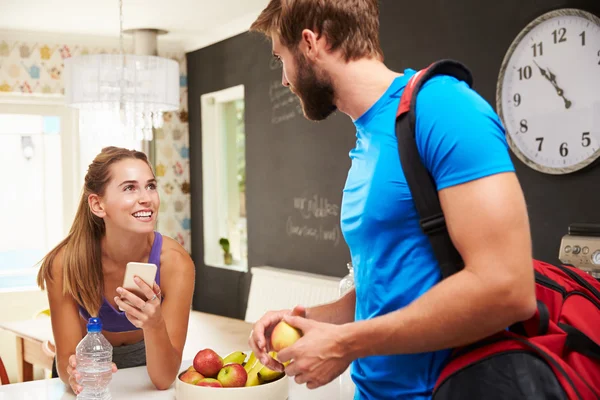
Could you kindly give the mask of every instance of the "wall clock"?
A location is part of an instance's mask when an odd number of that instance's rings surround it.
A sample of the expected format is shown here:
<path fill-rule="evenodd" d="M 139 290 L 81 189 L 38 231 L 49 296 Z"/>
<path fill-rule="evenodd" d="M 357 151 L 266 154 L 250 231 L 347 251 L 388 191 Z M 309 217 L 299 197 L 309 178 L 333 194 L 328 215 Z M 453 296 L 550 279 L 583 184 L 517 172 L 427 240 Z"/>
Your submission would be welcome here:
<path fill-rule="evenodd" d="M 528 166 L 538 171 L 551 174 L 567 174 L 588 166 L 600 156 L 600 18 L 583 10 L 573 9 L 560 9 L 543 14 L 528 24 L 515 39 L 508 50 L 502 63 L 497 83 L 496 102 L 498 113 L 505 127 L 508 144 L 517 157 Z"/>

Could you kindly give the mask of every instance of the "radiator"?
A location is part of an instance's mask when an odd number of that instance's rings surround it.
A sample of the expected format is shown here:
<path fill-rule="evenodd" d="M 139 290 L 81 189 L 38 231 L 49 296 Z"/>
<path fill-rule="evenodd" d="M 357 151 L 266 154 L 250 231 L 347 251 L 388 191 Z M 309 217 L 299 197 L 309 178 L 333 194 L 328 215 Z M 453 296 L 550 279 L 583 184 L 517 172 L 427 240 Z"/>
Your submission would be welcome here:
<path fill-rule="evenodd" d="M 245 317 L 245 321 L 253 323 L 262 317 L 266 311 L 285 309 L 290 309 L 297 305 L 308 307 L 335 301 L 338 297 L 338 289 L 340 278 L 303 272 L 267 267 L 251 267 L 252 278 Z"/>

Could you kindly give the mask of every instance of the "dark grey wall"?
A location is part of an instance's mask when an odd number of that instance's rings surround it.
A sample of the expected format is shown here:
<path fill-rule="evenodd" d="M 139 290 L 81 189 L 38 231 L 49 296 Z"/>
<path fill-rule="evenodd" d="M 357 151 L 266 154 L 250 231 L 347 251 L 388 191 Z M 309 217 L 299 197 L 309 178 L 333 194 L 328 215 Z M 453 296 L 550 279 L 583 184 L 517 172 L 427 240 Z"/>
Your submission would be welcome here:
<path fill-rule="evenodd" d="M 277 79 L 279 71 L 269 68 L 270 44 L 258 35 L 242 34 L 187 55 L 189 92 L 192 204 L 192 254 L 197 267 L 197 276 L 194 309 L 237 318 L 244 318 L 250 275 L 204 266 L 203 261 L 201 108 L 200 95 L 244 83 L 246 92 L 246 112 L 249 261 L 251 266 L 268 264 L 276 267 L 297 269 L 342 277 L 348 253 L 345 244 L 308 244 L 281 234 L 286 229 L 281 219 L 292 214 L 291 197 L 301 194 L 304 189 L 322 196 L 339 205 L 346 172 L 349 165 L 348 154 L 354 139 L 354 128 L 347 117 L 339 114 L 323 124 L 313 124 L 298 118 L 277 125 L 271 124 L 272 106 L 263 96 L 268 85 Z M 494 107 L 497 77 L 505 52 L 521 29 L 536 16 L 555 8 L 570 7 L 581 8 L 600 15 L 600 2 L 596 0 L 505 0 L 497 2 L 474 0 L 424 0 L 409 3 L 396 0 L 381 0 L 381 40 L 387 63 L 392 69 L 421 68 L 438 58 L 458 59 L 469 66 L 475 78 L 475 87 Z M 545 175 L 525 167 L 518 159 L 513 158 L 528 203 L 532 229 L 535 258 L 555 263 L 561 237 L 571 222 L 600 222 L 600 167 L 596 166 L 577 173 L 564 176 Z M 334 224 L 330 218 L 325 224 Z"/>

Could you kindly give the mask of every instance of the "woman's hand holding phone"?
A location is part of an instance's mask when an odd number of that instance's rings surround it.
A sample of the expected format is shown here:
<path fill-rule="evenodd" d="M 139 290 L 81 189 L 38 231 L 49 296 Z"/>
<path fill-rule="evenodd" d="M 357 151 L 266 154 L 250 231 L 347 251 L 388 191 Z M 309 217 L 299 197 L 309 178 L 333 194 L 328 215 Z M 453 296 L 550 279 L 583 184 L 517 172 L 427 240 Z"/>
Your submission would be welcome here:
<path fill-rule="evenodd" d="M 155 264 L 129 262 L 127 266 L 122 287 L 117 288 L 117 293 L 120 295 L 115 297 L 115 302 L 120 309 L 125 312 L 128 319 L 134 326 L 144 329 L 153 327 L 162 321 L 161 306 L 162 297 L 160 288 L 154 280 L 157 268 Z"/>
<path fill-rule="evenodd" d="M 128 319 L 133 325 L 139 328 L 144 329 L 155 327 L 162 321 L 161 304 L 162 297 L 160 287 L 154 282 L 152 287 L 136 276 L 134 281 L 140 289 L 145 299 L 143 299 L 130 291 L 121 287 L 117 288 L 118 296 L 115 297 L 115 302 L 119 308 L 125 312 Z"/>

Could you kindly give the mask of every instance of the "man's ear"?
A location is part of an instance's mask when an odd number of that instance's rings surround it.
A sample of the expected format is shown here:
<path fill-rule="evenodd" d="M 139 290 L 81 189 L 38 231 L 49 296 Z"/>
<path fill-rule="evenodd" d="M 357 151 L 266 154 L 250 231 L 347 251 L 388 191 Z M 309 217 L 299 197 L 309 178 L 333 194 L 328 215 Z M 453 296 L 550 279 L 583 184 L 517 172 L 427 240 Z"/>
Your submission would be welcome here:
<path fill-rule="evenodd" d="M 319 37 L 315 32 L 309 29 L 304 29 L 302 32 L 302 37 L 299 49 L 305 54 L 307 58 L 314 61 L 318 55 L 321 50 L 320 46 L 322 46 L 319 39 L 324 39 L 324 36 Z"/>
<path fill-rule="evenodd" d="M 98 217 L 103 219 L 106 215 L 103 204 L 100 197 L 96 194 L 90 194 L 88 197 L 88 204 L 92 213 Z"/>

